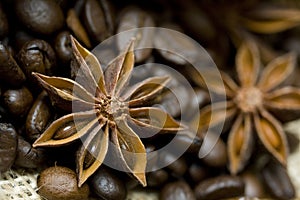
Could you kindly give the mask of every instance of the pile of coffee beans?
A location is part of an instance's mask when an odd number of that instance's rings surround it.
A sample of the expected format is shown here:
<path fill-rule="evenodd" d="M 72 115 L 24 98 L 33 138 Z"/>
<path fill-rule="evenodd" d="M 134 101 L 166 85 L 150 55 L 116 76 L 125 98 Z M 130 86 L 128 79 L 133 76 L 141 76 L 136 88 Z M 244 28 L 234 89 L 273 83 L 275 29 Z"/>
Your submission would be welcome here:
<path fill-rule="evenodd" d="M 110 0 L 1 0 L 0 6 L 0 173 L 16 168 L 33 169 L 40 173 L 38 180 L 38 193 L 45 199 L 92 199 L 119 200 L 126 199 L 127 191 L 135 189 L 158 191 L 160 200 L 181 200 L 222 199 L 240 197 L 251 197 L 285 199 L 295 198 L 295 190 L 286 169 L 268 154 L 259 144 L 246 169 L 237 175 L 231 175 L 228 170 L 226 134 L 216 139 L 213 133 L 207 135 L 206 142 L 211 142 L 214 147 L 205 157 L 199 159 L 198 154 L 203 138 L 200 134 L 194 138 L 189 138 L 190 130 L 175 139 L 177 149 L 183 148 L 187 144 L 191 145 L 180 158 L 174 159 L 174 155 L 168 152 L 153 159 L 151 165 L 166 163 L 166 167 L 147 172 L 147 188 L 141 188 L 137 181 L 129 175 L 103 165 L 79 189 L 75 172 L 76 149 L 81 141 L 76 141 L 70 145 L 54 148 L 33 148 L 32 144 L 53 121 L 66 113 L 53 106 L 49 97 L 32 76 L 32 72 L 38 72 L 46 75 L 73 78 L 71 69 L 72 53 L 70 35 L 74 36 L 86 49 L 92 50 L 104 40 L 118 33 L 132 29 L 136 29 L 131 36 L 136 38 L 135 47 L 152 45 L 158 49 L 143 49 L 135 52 L 135 61 L 137 65 L 149 64 L 132 75 L 132 79 L 141 80 L 151 76 L 171 75 L 169 71 L 153 67 L 152 63 L 159 63 L 170 66 L 187 78 L 194 89 L 194 96 L 185 87 L 181 87 L 180 80 L 173 77 L 170 84 L 171 90 L 154 99 L 161 103 L 156 104 L 177 119 L 184 115 L 187 121 L 193 118 L 194 111 L 210 103 L 209 93 L 190 81 L 186 71 L 190 66 L 186 59 L 161 49 L 166 45 L 170 48 L 184 53 L 192 59 L 198 56 L 189 41 L 177 38 L 176 35 L 144 31 L 141 27 L 163 27 L 181 32 L 191 37 L 206 49 L 220 68 L 231 73 L 236 51 L 235 44 L 226 37 L 229 33 L 222 31 L 223 19 L 209 16 L 205 11 L 207 1 L 159 0 L 144 1 L 130 0 L 126 1 Z M 161 148 L 173 139 L 172 135 L 165 134 L 143 140 L 148 153 Z M 261 37 L 261 39 L 276 47 L 275 39 L 284 40 L 299 40 L 299 27 L 289 32 L 275 35 L 269 38 Z M 119 37 L 114 45 L 120 49 L 128 42 Z M 114 55 L 114 51 L 108 47 L 101 55 Z M 296 149 L 297 142 L 292 138 L 291 151 Z M 284 42 L 285 49 L 295 48 Z M 101 62 L 106 63 L 107 56 L 103 56 Z M 212 0 L 217 4 L 224 1 Z"/>

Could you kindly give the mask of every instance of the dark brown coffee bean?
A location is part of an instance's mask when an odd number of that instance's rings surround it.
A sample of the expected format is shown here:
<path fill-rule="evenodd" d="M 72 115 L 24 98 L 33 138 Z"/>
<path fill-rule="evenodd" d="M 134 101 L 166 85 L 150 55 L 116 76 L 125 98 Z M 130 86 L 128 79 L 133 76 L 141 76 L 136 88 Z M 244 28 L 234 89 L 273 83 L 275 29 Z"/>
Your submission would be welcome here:
<path fill-rule="evenodd" d="M 17 142 L 18 138 L 17 133 L 13 126 L 10 124 L 4 123 L 0 123 L 0 172 L 4 172 L 8 170 L 13 164 L 16 156 L 17 148 Z"/>
<path fill-rule="evenodd" d="M 168 180 L 169 176 L 168 172 L 167 171 L 163 169 L 161 169 L 147 173 L 147 186 L 152 187 L 157 187 L 162 185 Z"/>
<path fill-rule="evenodd" d="M 186 172 L 188 168 L 186 161 L 184 158 L 185 157 L 181 157 L 179 158 L 169 165 L 167 167 L 175 177 L 179 177 L 183 176 Z"/>
<path fill-rule="evenodd" d="M 7 37 L 7 35 L 9 31 L 9 27 L 7 17 L 4 11 L 2 4 L 2 2 L 0 2 L 0 39 L 4 38 L 6 35 Z"/>
<path fill-rule="evenodd" d="M 21 137 L 19 137 L 18 140 L 17 156 L 14 164 L 17 166 L 27 168 L 38 168 L 43 166 L 44 163 L 45 165 L 46 158 L 44 150 L 39 148 L 40 149 L 33 148 L 31 144 L 26 141 Z"/>
<path fill-rule="evenodd" d="M 83 13 L 83 17 L 87 30 L 91 37 L 92 38 L 98 43 L 104 40 L 113 34 L 114 24 L 114 19 L 112 7 L 109 1 L 105 0 L 87 0 L 85 3 Z"/>
<path fill-rule="evenodd" d="M 53 33 L 59 30 L 64 24 L 64 16 L 62 11 L 59 5 L 55 1 L 49 0 L 16 0 L 15 3 L 15 12 L 20 22 L 31 31 L 35 32 L 35 33 L 48 35 Z"/>
<path fill-rule="evenodd" d="M 48 75 L 52 75 L 55 70 L 56 64 L 56 58 L 54 50 L 52 48 L 46 41 L 42 40 L 32 40 L 24 45 L 18 54 L 18 58 L 20 65 L 20 66 L 24 71 L 28 79 L 31 80 L 33 79 L 32 74 L 32 72 L 37 72 Z"/>
<path fill-rule="evenodd" d="M 23 72 L 16 62 L 8 48 L 1 42 L 0 43 L 0 80 L 9 85 L 19 87 L 17 86 L 21 86 L 26 79 L 26 78 Z"/>
<path fill-rule="evenodd" d="M 266 197 L 265 189 L 261 179 L 260 180 L 260 176 L 255 172 L 250 171 L 246 171 L 241 175 L 245 183 L 245 196 L 249 197 L 253 197 L 264 198 Z"/>
<path fill-rule="evenodd" d="M 92 177 L 90 182 L 94 192 L 100 197 L 107 200 L 122 200 L 126 198 L 127 192 L 126 188 L 122 180 L 118 177 L 112 173 L 114 172 L 108 168 L 102 167 L 97 170 L 97 171 Z"/>
<path fill-rule="evenodd" d="M 269 193 L 275 198 L 280 199 L 291 199 L 295 197 L 295 189 L 289 176 L 286 169 L 279 163 L 274 161 L 270 161 L 263 169 L 262 172 L 262 176 L 265 184 L 268 189 Z"/>
<path fill-rule="evenodd" d="M 152 48 L 146 48 L 148 47 L 152 47 L 153 40 L 154 34 L 154 29 L 138 29 L 145 27 L 154 27 L 155 25 L 153 20 L 151 16 L 142 10 L 138 8 L 134 7 L 130 7 L 123 11 L 120 17 L 120 20 L 117 31 L 119 33 L 125 31 L 129 31 L 119 35 L 117 35 L 117 45 L 120 50 L 124 48 L 132 38 L 136 39 L 134 43 L 135 47 L 135 58 L 135 62 L 141 62 L 147 59 L 150 55 L 152 51 Z M 138 50 L 142 47 L 143 49 Z"/>
<path fill-rule="evenodd" d="M 26 116 L 27 113 L 31 107 L 31 106 L 33 102 L 33 98 L 31 92 L 25 87 L 23 87 L 19 89 L 10 89 L 8 90 L 3 93 L 3 102 L 7 109 L 13 116 L 22 118 L 22 117 Z"/>
<path fill-rule="evenodd" d="M 165 25 L 166 29 L 160 29 L 156 31 L 154 38 L 154 46 L 155 48 L 160 54 L 163 58 L 176 64 L 183 65 L 187 63 L 189 61 L 194 61 L 199 57 L 199 53 L 200 49 L 197 48 L 196 44 L 193 40 L 182 34 L 176 31 L 181 31 L 181 29 L 175 26 L 171 25 Z"/>
<path fill-rule="evenodd" d="M 205 143 L 206 141 L 206 145 L 202 145 L 200 151 L 205 151 L 206 153 L 209 149 L 210 150 L 208 154 L 203 158 L 202 159 L 204 163 L 210 166 L 215 167 L 225 167 L 227 163 L 227 151 L 226 146 L 222 139 L 220 138 L 215 138 L 218 137 L 216 134 L 209 132 L 204 138 Z M 216 140 L 216 144 L 215 142 Z"/>
<path fill-rule="evenodd" d="M 184 151 L 191 153 L 196 153 L 198 152 L 200 148 L 202 143 L 202 139 L 199 138 L 196 134 L 191 132 L 188 130 L 184 131 L 182 131 L 177 134 L 172 141 L 173 142 L 175 146 L 173 147 L 177 149 L 177 151 L 181 151 L 186 152 Z"/>
<path fill-rule="evenodd" d="M 87 200 L 89 195 L 89 188 L 87 184 L 83 184 L 80 188 L 78 186 L 76 173 L 72 170 L 68 168 L 59 166 L 56 166 L 45 169 L 47 170 L 42 171 L 37 181 L 37 185 L 39 189 L 38 192 L 43 198 L 50 200 L 64 199 L 65 200 Z"/>
<path fill-rule="evenodd" d="M 197 163 L 193 163 L 189 166 L 188 170 L 188 174 L 190 179 L 193 180 L 194 183 L 198 183 L 203 180 L 205 180 L 203 179 L 209 176 L 209 170 L 205 167 L 204 166 Z"/>
<path fill-rule="evenodd" d="M 208 200 L 219 199 L 223 199 L 241 196 L 245 195 L 244 194 L 244 190 L 245 186 L 243 180 L 239 177 L 225 175 L 221 176 L 207 179 L 201 182 L 195 187 L 195 192 L 197 200 L 198 199 L 204 199 Z"/>
<path fill-rule="evenodd" d="M 21 30 L 17 30 L 14 35 L 13 37 L 14 47 L 17 53 L 18 52 L 19 52 L 23 46 L 24 45 L 28 42 L 32 41 L 30 40 L 35 40 L 36 38 L 31 34 L 22 29 Z"/>
<path fill-rule="evenodd" d="M 163 188 L 160 193 L 160 200 L 196 200 L 195 196 L 192 190 L 188 184 L 182 181 L 177 181 L 179 182 L 175 182 L 169 183 L 163 187 Z"/>
<path fill-rule="evenodd" d="M 46 92 L 42 92 L 37 98 L 31 108 L 27 116 L 26 123 L 26 138 L 27 138 L 32 142 L 36 140 L 43 132 L 49 123 L 52 116 L 51 111 L 51 104 L 48 97 Z"/>
<path fill-rule="evenodd" d="M 55 41 L 54 48 L 56 52 L 56 54 L 58 58 L 62 63 L 63 64 L 69 64 L 72 58 L 72 48 L 71 44 L 70 35 L 71 35 L 69 31 L 61 31 L 56 37 Z"/>

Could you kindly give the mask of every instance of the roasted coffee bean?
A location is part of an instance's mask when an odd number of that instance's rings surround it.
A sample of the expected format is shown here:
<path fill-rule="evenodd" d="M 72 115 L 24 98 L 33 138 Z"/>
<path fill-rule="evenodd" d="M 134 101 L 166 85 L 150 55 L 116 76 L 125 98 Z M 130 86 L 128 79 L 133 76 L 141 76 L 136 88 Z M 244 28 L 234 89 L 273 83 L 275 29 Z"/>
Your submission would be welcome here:
<path fill-rule="evenodd" d="M 56 37 L 54 47 L 56 54 L 58 58 L 62 63 L 63 64 L 67 65 L 71 63 L 70 62 L 72 58 L 72 48 L 71 44 L 70 35 L 71 35 L 69 31 L 61 31 Z"/>
<path fill-rule="evenodd" d="M 0 123 L 0 172 L 4 172 L 8 170 L 13 165 L 17 152 L 17 142 L 18 138 L 17 133 L 13 126 L 11 124 L 5 123 Z"/>
<path fill-rule="evenodd" d="M 181 151 L 185 152 L 186 151 L 190 153 L 196 153 L 198 152 L 200 148 L 202 143 L 202 139 L 195 135 L 197 134 L 190 132 L 192 131 L 186 130 L 188 131 L 182 131 L 177 134 L 172 141 L 173 144 L 175 149 L 176 147 L 177 151 Z"/>
<path fill-rule="evenodd" d="M 31 107 L 31 106 L 33 102 L 33 98 L 31 93 L 27 88 L 23 86 L 22 88 L 18 89 L 10 89 L 4 92 L 2 96 L 3 96 L 3 102 L 10 114 L 11 114 L 16 117 L 23 118 L 27 113 Z"/>
<path fill-rule="evenodd" d="M 271 161 L 263 168 L 262 172 L 262 176 L 265 184 L 268 189 L 269 193 L 275 198 L 280 199 L 291 199 L 295 197 L 295 189 L 289 176 L 286 169 L 279 163 L 275 161 Z"/>
<path fill-rule="evenodd" d="M 48 124 L 52 116 L 51 111 L 51 104 L 46 92 L 42 92 L 37 98 L 31 108 L 27 116 L 26 123 L 26 138 L 28 139 L 32 142 L 36 140 L 43 132 Z"/>
<path fill-rule="evenodd" d="M 145 27 L 154 27 L 155 25 L 153 20 L 151 16 L 144 11 L 140 9 L 135 7 L 131 7 L 124 10 L 120 17 L 120 21 L 118 26 L 117 33 L 123 32 L 124 30 L 128 32 L 117 35 L 117 45 L 120 50 L 124 48 L 132 38 L 136 39 L 134 43 L 135 47 L 135 62 L 141 62 L 145 60 L 151 55 L 152 49 L 153 43 L 154 31 L 153 29 L 138 29 Z"/>
<path fill-rule="evenodd" d="M 204 166 L 200 164 L 196 163 L 192 163 L 189 167 L 188 169 L 188 173 L 189 177 L 194 183 L 198 183 L 203 180 L 207 177 L 209 176 L 209 170 Z"/>
<path fill-rule="evenodd" d="M 260 178 L 259 174 L 255 173 L 257 172 L 249 171 L 247 171 L 243 173 L 241 175 L 245 183 L 245 196 L 248 197 L 255 197 L 262 198 L 266 197 L 265 189 L 261 179 Z"/>
<path fill-rule="evenodd" d="M 7 35 L 9 31 L 9 27 L 7 17 L 5 12 L 4 11 L 2 4 L 2 2 L 0 2 L 0 39 L 4 38 L 6 35 L 7 37 Z"/>
<path fill-rule="evenodd" d="M 147 173 L 147 186 L 152 187 L 157 187 L 162 185 L 168 180 L 169 176 L 168 172 L 167 171 L 163 169 L 158 169 L 160 170 L 157 170 Z"/>
<path fill-rule="evenodd" d="M 188 168 L 186 161 L 184 157 L 181 157 L 179 158 L 169 165 L 167 167 L 171 172 L 173 176 L 178 177 L 179 177 L 183 176 L 186 172 Z"/>
<path fill-rule="evenodd" d="M 37 168 L 41 167 L 45 164 L 46 158 L 46 156 L 44 150 L 40 148 L 39 149 L 33 148 L 31 144 L 23 139 L 24 138 L 20 137 L 18 139 L 18 143 L 17 154 L 14 165 L 21 167 L 28 168 Z"/>
<path fill-rule="evenodd" d="M 205 151 L 206 153 L 209 149 L 210 150 L 209 153 L 202 158 L 202 161 L 206 164 L 213 167 L 225 167 L 227 163 L 227 153 L 226 146 L 222 139 L 220 138 L 215 138 L 218 137 L 216 134 L 212 133 L 208 133 L 204 138 L 204 142 L 206 142 L 206 145 L 202 145 L 200 151 Z M 216 140 L 216 144 L 215 142 Z"/>
<path fill-rule="evenodd" d="M 20 66 L 24 71 L 28 79 L 32 80 L 32 72 L 37 72 L 48 75 L 52 75 L 54 73 L 56 65 L 56 58 L 55 53 L 51 46 L 46 41 L 42 40 L 32 40 L 24 45 L 18 54 L 18 58 L 20 65 Z"/>
<path fill-rule="evenodd" d="M 123 182 L 117 176 L 113 174 L 113 171 L 109 169 L 104 167 L 100 167 L 97 171 L 92 177 L 90 181 L 92 187 L 94 192 L 100 197 L 106 200 L 122 200 L 126 198 L 127 192 L 126 188 Z"/>
<path fill-rule="evenodd" d="M 215 177 L 214 178 L 204 179 L 206 180 L 200 182 L 195 188 L 195 192 L 197 200 L 198 199 L 204 199 L 208 200 L 219 199 L 223 199 L 241 196 L 245 195 L 244 194 L 244 190 L 245 186 L 243 181 L 242 178 L 233 176 L 225 175 L 221 176 Z"/>
<path fill-rule="evenodd" d="M 160 29 L 156 31 L 154 38 L 154 46 L 155 48 L 160 54 L 163 58 L 176 64 L 181 65 L 187 64 L 187 62 L 195 62 L 198 57 L 200 56 L 199 53 L 202 50 L 198 48 L 198 47 L 196 42 L 182 34 L 177 31 L 183 32 L 180 28 L 173 25 L 165 25 L 166 29 Z"/>
<path fill-rule="evenodd" d="M 17 87 L 22 85 L 26 79 L 26 78 L 23 72 L 11 54 L 11 53 L 7 47 L 1 42 L 0 43 L 0 80 L 7 84 L 11 86 L 15 86 Z"/>
<path fill-rule="evenodd" d="M 17 30 L 14 35 L 13 37 L 14 49 L 17 51 L 15 52 L 19 52 L 23 46 L 24 45 L 28 42 L 30 42 L 32 40 L 38 39 L 31 34 L 22 29 L 21 30 Z"/>
<path fill-rule="evenodd" d="M 179 182 L 175 182 L 169 183 L 163 187 L 163 188 L 160 193 L 160 200 L 196 200 L 195 196 L 192 190 L 188 184 L 182 181 L 177 181 Z"/>
<path fill-rule="evenodd" d="M 89 49 L 92 46 L 90 40 L 86 31 L 80 20 L 78 15 L 74 9 L 70 9 L 67 14 L 67 20 L 66 18 L 67 25 L 69 28 L 80 41 L 84 43 L 84 45 L 88 47 Z"/>
<path fill-rule="evenodd" d="M 87 200 L 89 195 L 89 188 L 87 184 L 83 184 L 80 188 L 78 186 L 76 173 L 72 170 L 68 168 L 59 166 L 54 166 L 47 169 L 41 172 L 38 178 L 37 183 L 38 189 L 39 187 L 38 193 L 44 198 L 50 200 L 64 199 L 65 200 Z"/>
<path fill-rule="evenodd" d="M 61 29 L 64 24 L 64 16 L 62 11 L 59 5 L 55 1 L 49 0 L 15 0 L 15 12 L 17 16 L 19 21 L 29 30 L 39 34 L 48 35 L 53 33 Z"/>
<path fill-rule="evenodd" d="M 114 24 L 114 19 L 112 7 L 109 1 L 107 0 L 87 0 L 85 3 L 83 13 L 83 17 L 87 30 L 91 37 L 92 38 L 98 43 L 104 40 L 113 34 Z"/>

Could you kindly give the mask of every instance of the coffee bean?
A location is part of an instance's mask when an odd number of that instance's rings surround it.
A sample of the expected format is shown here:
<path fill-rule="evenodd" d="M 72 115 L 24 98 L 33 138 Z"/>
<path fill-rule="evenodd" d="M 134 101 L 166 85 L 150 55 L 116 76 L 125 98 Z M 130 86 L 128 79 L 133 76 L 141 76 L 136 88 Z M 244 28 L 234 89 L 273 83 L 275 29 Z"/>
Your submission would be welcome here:
<path fill-rule="evenodd" d="M 16 156 L 17 148 L 17 137 L 18 139 L 17 133 L 13 126 L 11 124 L 5 123 L 0 123 L 0 168 L 0 172 L 4 172 L 8 170 L 13 164 Z"/>
<path fill-rule="evenodd" d="M 245 195 L 244 194 L 244 188 L 245 186 L 243 180 L 239 177 L 232 176 L 226 175 L 222 175 L 224 176 L 213 177 L 215 178 L 210 178 L 200 182 L 195 188 L 195 192 L 197 200 L 198 199 L 204 199 L 208 200 L 219 199 L 223 199 L 241 196 Z"/>
<path fill-rule="evenodd" d="M 162 200 L 196 200 L 195 196 L 192 190 L 188 184 L 182 181 L 177 181 L 179 182 L 175 182 L 169 183 L 163 187 L 162 191 L 161 189 L 160 198 Z"/>
<path fill-rule="evenodd" d="M 15 12 L 17 16 L 19 21 L 29 30 L 39 34 L 48 35 L 53 33 L 61 29 L 64 24 L 64 16 L 62 11 L 59 5 L 55 1 L 49 0 L 16 0 L 15 3 Z"/>
<path fill-rule="evenodd" d="M 37 98 L 31 108 L 27 116 L 26 123 L 26 138 L 27 138 L 32 142 L 36 140 L 43 132 L 50 121 L 51 117 L 52 117 L 51 110 L 51 104 L 46 92 L 42 92 Z"/>
<path fill-rule="evenodd" d="M 186 172 L 188 167 L 185 159 L 183 158 L 185 157 L 181 157 L 179 158 L 169 165 L 167 167 L 171 172 L 173 176 L 178 177 L 179 177 L 183 176 Z"/>
<path fill-rule="evenodd" d="M 189 61 L 194 61 L 199 57 L 199 53 L 200 49 L 198 48 L 197 47 L 195 42 L 181 33 L 179 33 L 183 31 L 178 27 L 173 25 L 164 25 L 165 29 L 160 29 L 156 31 L 154 38 L 154 46 L 155 48 L 163 58 L 174 63 L 179 65 L 183 65 L 187 63 Z"/>
<path fill-rule="evenodd" d="M 87 200 L 89 193 L 89 188 L 87 184 L 82 185 L 80 188 L 78 186 L 76 173 L 72 170 L 68 168 L 59 166 L 54 166 L 47 169 L 41 172 L 38 178 L 37 183 L 38 189 L 39 187 L 38 193 L 44 198 L 50 200 L 64 199 L 65 200 Z"/>
<path fill-rule="evenodd" d="M 266 197 L 265 189 L 263 184 L 262 181 L 257 173 L 252 171 L 247 171 L 243 173 L 241 175 L 245 183 L 245 196 L 250 197 L 255 197 L 262 198 Z"/>
<path fill-rule="evenodd" d="M 85 3 L 83 13 L 83 19 L 85 23 L 84 23 L 90 36 L 98 43 L 104 40 L 113 34 L 114 24 L 114 14 L 112 8 L 109 1 L 105 0 L 87 0 Z"/>
<path fill-rule="evenodd" d="M 173 144 L 174 142 L 174 148 L 178 149 L 177 150 L 177 151 L 181 151 L 186 152 L 184 151 L 191 153 L 198 153 L 202 143 L 202 139 L 199 138 L 196 134 L 191 132 L 188 130 L 184 131 L 182 131 L 177 134 L 172 141 Z"/>
<path fill-rule="evenodd" d="M 33 100 L 32 94 L 31 93 L 27 88 L 23 86 L 22 88 L 18 89 L 10 89 L 4 92 L 3 95 L 3 102 L 7 109 L 10 113 L 11 114 L 16 117 L 21 118 L 25 117 L 27 113 L 31 107 Z"/>
<path fill-rule="evenodd" d="M 61 62 L 61 63 L 65 65 L 69 65 L 72 58 L 72 48 L 71 44 L 70 35 L 71 35 L 69 31 L 62 31 L 56 36 L 54 46 L 55 51 L 58 58 Z"/>
<path fill-rule="evenodd" d="M 32 40 L 24 45 L 18 54 L 18 58 L 20 65 L 20 66 L 24 71 L 26 75 L 29 80 L 33 79 L 31 72 L 37 72 L 48 75 L 52 75 L 54 73 L 56 65 L 56 58 L 54 50 L 52 48 L 46 41 L 42 40 Z"/>
<path fill-rule="evenodd" d="M 147 173 L 147 186 L 152 187 L 157 187 L 162 185 L 168 180 L 169 176 L 168 172 L 167 171 L 163 169 L 161 169 Z"/>
<path fill-rule="evenodd" d="M 119 177 L 114 175 L 112 170 L 109 169 L 101 166 L 97 171 L 92 177 L 90 181 L 92 187 L 94 192 L 100 197 L 106 200 L 122 200 L 126 198 L 127 192 L 126 188 L 123 182 L 119 178 Z"/>
<path fill-rule="evenodd" d="M 4 11 L 2 4 L 2 2 L 0 2 L 0 39 L 4 38 L 6 35 L 7 37 L 7 35 L 9 31 L 9 27 L 7 17 L 5 12 Z"/>
<path fill-rule="evenodd" d="M 8 85 L 17 87 L 22 85 L 26 79 L 26 78 L 23 72 L 11 54 L 7 46 L 5 46 L 1 41 L 0 44 L 0 80 L 8 84 Z"/>
<path fill-rule="evenodd" d="M 208 154 L 203 158 L 202 159 L 203 162 L 208 165 L 214 167 L 225 167 L 227 163 L 227 153 L 226 146 L 222 139 L 220 138 L 215 138 L 218 136 L 215 134 L 210 132 L 204 137 L 204 141 L 207 142 L 206 145 L 202 145 L 200 151 L 205 151 L 206 153 L 209 149 L 210 150 Z M 216 144 L 215 142 L 216 140 Z"/>
<path fill-rule="evenodd" d="M 188 174 L 190 179 L 195 183 L 197 183 L 203 180 L 207 177 L 209 176 L 209 170 L 204 166 L 198 163 L 193 163 L 189 166 L 188 170 Z"/>
<path fill-rule="evenodd" d="M 295 189 L 289 176 L 286 169 L 279 163 L 275 161 L 271 161 L 263 168 L 262 172 L 262 176 L 265 184 L 268 189 L 269 193 L 275 198 L 280 199 L 291 199 L 295 197 Z"/>
<path fill-rule="evenodd" d="M 120 21 L 118 26 L 117 33 L 120 33 L 124 31 L 128 31 L 125 33 L 117 35 L 117 45 L 120 50 L 124 48 L 132 38 L 136 39 L 134 44 L 135 48 L 135 62 L 141 62 L 147 59 L 150 55 L 152 51 L 151 47 L 153 42 L 154 33 L 154 29 L 138 29 L 145 27 L 153 27 L 155 26 L 154 22 L 152 18 L 149 14 L 144 11 L 140 9 L 135 7 L 131 7 L 124 10 L 120 17 Z M 143 48 L 140 51 L 139 48 Z"/>
<path fill-rule="evenodd" d="M 31 144 L 23 139 L 22 137 L 19 137 L 18 140 L 17 156 L 16 157 L 15 162 L 14 164 L 19 167 L 30 168 L 37 168 L 41 167 L 45 164 L 46 158 L 46 156 L 44 150 L 39 148 L 40 149 L 33 148 Z"/>

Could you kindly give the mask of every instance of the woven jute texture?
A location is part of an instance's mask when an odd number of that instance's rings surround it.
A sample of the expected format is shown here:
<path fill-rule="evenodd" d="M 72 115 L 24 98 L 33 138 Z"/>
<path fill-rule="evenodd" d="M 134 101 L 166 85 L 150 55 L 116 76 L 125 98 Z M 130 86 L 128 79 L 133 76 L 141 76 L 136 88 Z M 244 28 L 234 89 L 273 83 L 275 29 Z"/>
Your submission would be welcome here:
<path fill-rule="evenodd" d="M 38 188 L 37 187 L 36 181 L 38 174 L 34 172 L 21 169 L 16 170 L 10 170 L 0 175 L 0 200 L 44 200 L 37 193 Z M 300 199 L 300 147 L 293 153 L 289 156 L 288 165 L 288 170 L 295 187 L 297 191 L 297 199 Z M 127 200 L 158 200 L 158 194 L 154 192 L 144 191 L 129 191 L 128 195 Z M 285 129 L 300 138 L 300 119 L 286 124 Z"/>

